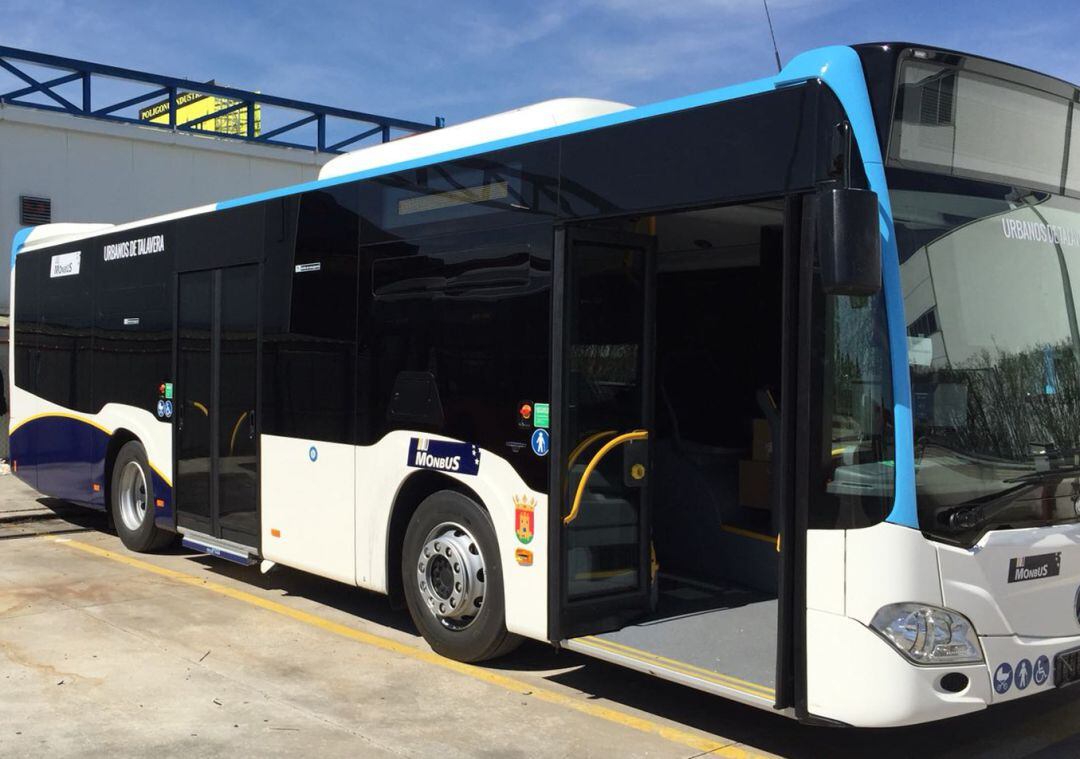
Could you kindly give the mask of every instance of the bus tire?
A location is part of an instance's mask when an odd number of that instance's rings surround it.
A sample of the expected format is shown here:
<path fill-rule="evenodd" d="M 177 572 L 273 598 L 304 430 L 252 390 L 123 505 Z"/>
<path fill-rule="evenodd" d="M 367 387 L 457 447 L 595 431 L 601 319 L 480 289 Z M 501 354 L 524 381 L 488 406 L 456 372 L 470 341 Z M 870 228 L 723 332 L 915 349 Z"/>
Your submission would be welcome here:
<path fill-rule="evenodd" d="M 440 491 L 426 498 L 415 511 L 406 532 L 402 553 L 402 575 L 406 600 L 412 620 L 432 649 L 441 655 L 461 662 L 478 662 L 505 655 L 518 646 L 522 640 L 506 630 L 502 572 L 495 533 L 489 515 L 472 499 L 454 491 Z"/>
<path fill-rule="evenodd" d="M 172 533 L 159 529 L 154 522 L 154 502 L 153 479 L 144 447 L 140 442 L 133 440 L 124 444 L 118 452 L 111 473 L 110 502 L 111 513 L 115 528 L 125 547 L 136 552 L 147 552 L 161 548 L 170 543 L 175 537 Z"/>

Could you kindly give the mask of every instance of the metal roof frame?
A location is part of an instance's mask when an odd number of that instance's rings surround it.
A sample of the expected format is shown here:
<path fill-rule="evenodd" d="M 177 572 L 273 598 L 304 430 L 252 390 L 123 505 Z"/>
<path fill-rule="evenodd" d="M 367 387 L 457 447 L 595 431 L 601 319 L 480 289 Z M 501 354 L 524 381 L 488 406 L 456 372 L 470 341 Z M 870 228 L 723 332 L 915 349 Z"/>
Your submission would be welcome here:
<path fill-rule="evenodd" d="M 328 153 L 341 153 L 348 146 L 379 134 L 382 142 L 389 142 L 392 129 L 412 133 L 424 132 L 444 126 L 443 118 L 439 117 L 429 124 L 285 98 L 209 83 L 205 83 L 8 47 L 0 45 L 0 67 L 25 83 L 24 87 L 0 93 L 0 103 L 178 132 L 189 132 L 260 144 L 289 147 Z M 183 124 L 176 124 L 176 98 L 182 91 L 226 98 L 236 102 L 232 105 Z M 149 92 L 93 108 L 93 80 L 95 76 L 153 87 Z M 257 105 L 289 109 L 303 113 L 301 117 L 261 134 L 255 134 L 255 110 Z M 169 103 L 168 124 L 151 122 L 117 114 L 117 111 L 164 97 Z M 233 134 L 199 126 L 204 123 L 242 109 L 247 111 L 247 134 Z M 328 144 L 326 130 L 328 117 L 355 123 L 358 131 L 344 139 Z M 311 123 L 316 123 L 316 139 L 313 143 L 293 142 L 276 138 Z M 59 93 L 55 88 L 81 80 L 82 88 L 80 102 L 73 102 Z M 59 76 L 42 81 L 24 70 L 27 64 L 58 70 Z M 34 94 L 45 96 L 56 104 L 27 101 Z"/>

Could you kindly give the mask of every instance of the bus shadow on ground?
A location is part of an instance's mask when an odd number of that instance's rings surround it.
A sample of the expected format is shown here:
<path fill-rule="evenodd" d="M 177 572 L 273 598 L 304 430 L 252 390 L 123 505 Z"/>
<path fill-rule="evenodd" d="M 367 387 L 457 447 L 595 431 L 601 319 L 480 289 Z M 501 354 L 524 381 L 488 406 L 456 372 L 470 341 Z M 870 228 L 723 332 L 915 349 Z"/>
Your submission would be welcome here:
<path fill-rule="evenodd" d="M 536 641 L 527 641 L 511 655 L 480 665 L 497 672 L 526 674 L 584 693 L 587 698 L 637 710 L 716 736 L 719 742 L 731 741 L 787 757 L 910 757 L 913 753 L 937 756 L 1055 756 L 1076 755 L 1066 747 L 1077 743 L 1070 725 L 1080 725 L 1080 689 L 1052 691 L 958 718 L 912 727 L 869 730 L 802 725 L 791 719 L 565 650 L 560 651 Z M 422 641 L 406 610 L 393 608 L 386 596 L 285 567 L 278 567 L 264 575 L 257 566 L 240 566 L 183 548 L 178 541 L 159 554 L 183 556 L 209 573 L 267 591 L 278 591 L 415 637 L 418 643 Z M 70 524 L 88 530 L 112 533 L 107 515 L 50 498 L 40 498 L 36 501 Z"/>
<path fill-rule="evenodd" d="M 110 532 L 108 518 L 105 512 L 84 507 L 50 497 L 40 497 L 35 499 L 36 503 L 52 512 L 52 517 L 35 515 L 32 519 L 53 518 L 61 520 L 75 527 L 90 531 Z"/>
<path fill-rule="evenodd" d="M 257 564 L 247 567 L 231 563 L 203 554 L 183 550 L 191 555 L 191 559 L 212 573 L 248 584 L 265 590 L 282 592 L 288 596 L 305 599 L 382 626 L 420 638 L 419 634 L 405 609 L 394 609 L 384 595 L 279 565 L 266 574 L 262 573 Z"/>
<path fill-rule="evenodd" d="M 537 641 L 527 641 L 511 655 L 480 665 L 497 672 L 528 674 L 583 693 L 590 698 L 637 710 L 729 740 L 788 757 L 905 757 L 928 752 L 934 756 L 1022 756 L 1046 748 L 1048 740 L 1039 734 L 1048 713 L 1066 711 L 1071 715 L 1080 711 L 1080 689 L 1051 692 L 954 719 L 913 727 L 870 730 L 802 725 L 788 717 L 751 707 L 568 651 L 560 651 Z M 200 554 L 190 556 L 207 571 L 264 589 L 280 591 L 416 637 L 418 644 L 422 641 L 406 610 L 392 608 L 387 597 L 282 566 L 263 576 L 257 568 L 234 565 Z M 1078 725 L 1077 717 L 1065 717 Z"/>

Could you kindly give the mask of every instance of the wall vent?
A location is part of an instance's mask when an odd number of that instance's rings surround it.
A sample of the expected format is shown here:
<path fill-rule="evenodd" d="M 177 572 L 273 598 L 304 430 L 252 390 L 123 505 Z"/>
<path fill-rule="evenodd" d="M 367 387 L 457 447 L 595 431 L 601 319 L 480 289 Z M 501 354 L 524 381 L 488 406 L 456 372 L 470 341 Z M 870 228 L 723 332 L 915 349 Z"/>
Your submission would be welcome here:
<path fill-rule="evenodd" d="M 30 196 L 20 196 L 19 200 L 20 208 L 20 224 L 24 226 L 34 226 L 51 223 L 51 199 L 47 198 Z"/>

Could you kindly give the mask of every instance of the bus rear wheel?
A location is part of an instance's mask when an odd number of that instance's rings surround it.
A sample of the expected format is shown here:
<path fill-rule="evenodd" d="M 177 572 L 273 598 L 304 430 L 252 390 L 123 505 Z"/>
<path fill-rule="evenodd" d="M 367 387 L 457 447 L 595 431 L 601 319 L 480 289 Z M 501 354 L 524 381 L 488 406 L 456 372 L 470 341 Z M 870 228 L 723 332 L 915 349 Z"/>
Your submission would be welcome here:
<path fill-rule="evenodd" d="M 115 459 L 111 475 L 110 504 L 113 521 L 117 532 L 123 543 L 128 549 L 139 552 L 146 552 L 161 548 L 170 543 L 176 537 L 171 533 L 155 527 L 153 506 L 154 500 L 153 481 L 144 447 L 137 441 L 129 441 L 122 446 Z"/>
<path fill-rule="evenodd" d="M 488 514 L 470 498 L 454 491 L 441 491 L 430 496 L 421 503 L 407 528 L 402 554 L 402 574 L 407 604 L 414 623 L 433 650 L 446 657 L 465 662 L 479 662 L 504 655 L 518 646 L 522 640 L 506 630 L 502 575 L 495 533 Z"/>

